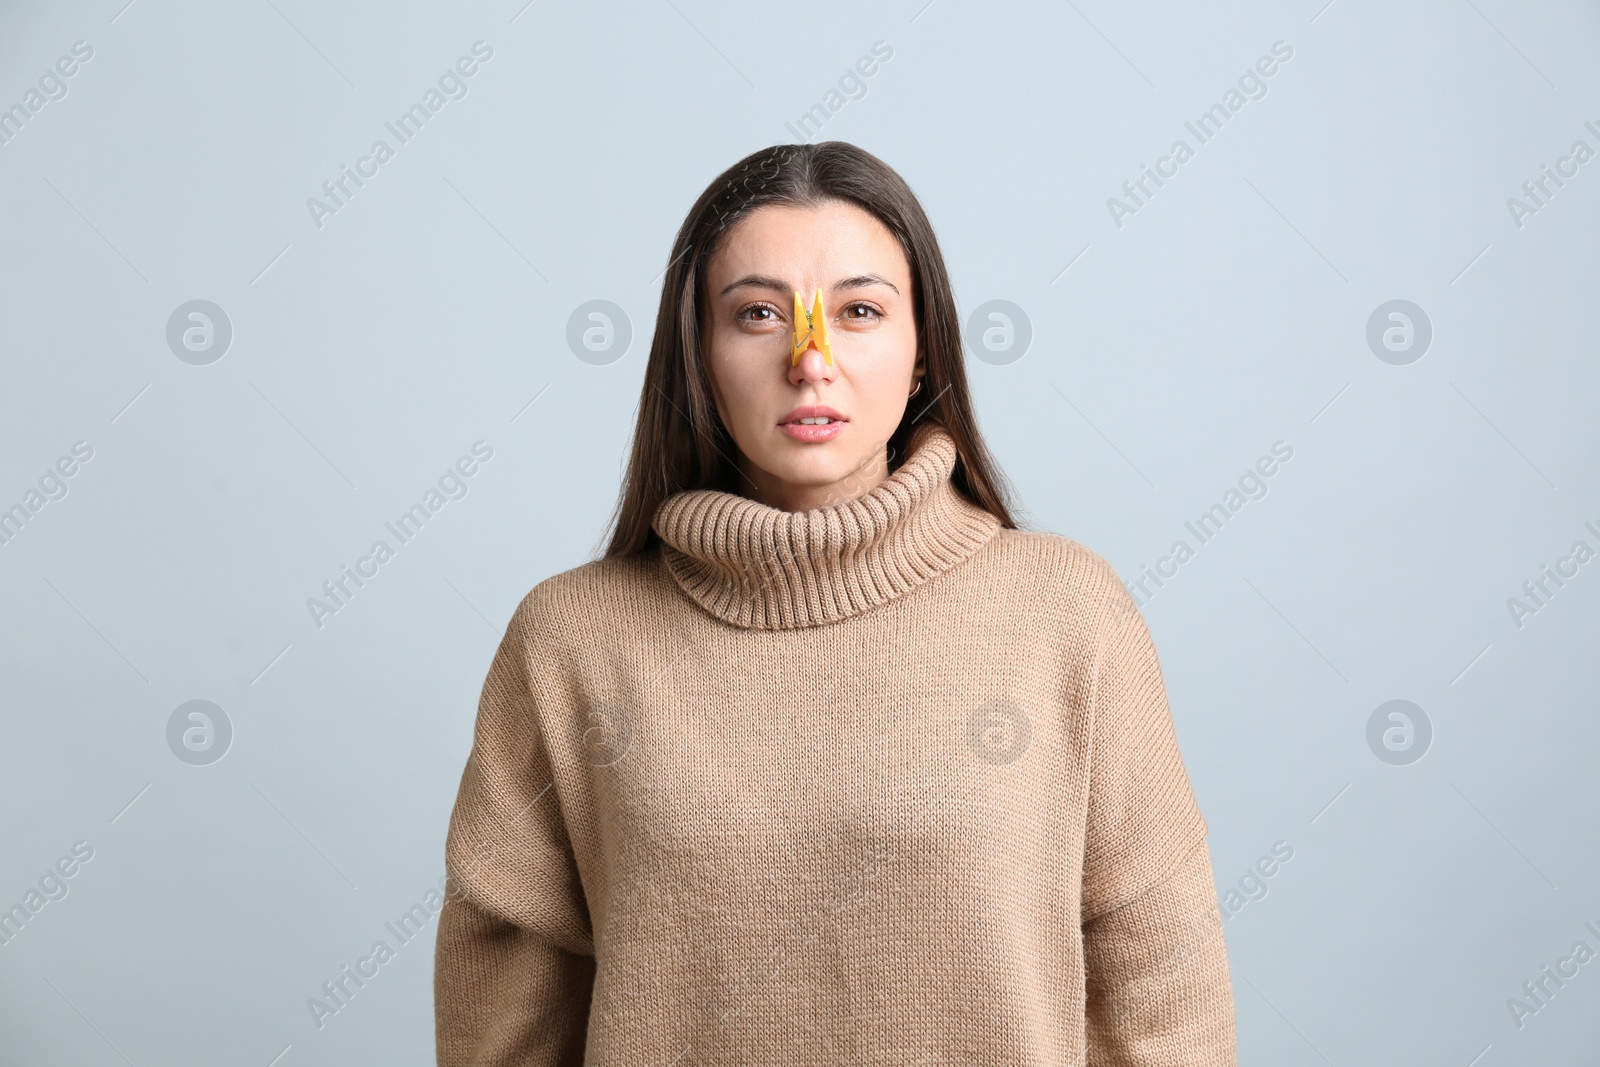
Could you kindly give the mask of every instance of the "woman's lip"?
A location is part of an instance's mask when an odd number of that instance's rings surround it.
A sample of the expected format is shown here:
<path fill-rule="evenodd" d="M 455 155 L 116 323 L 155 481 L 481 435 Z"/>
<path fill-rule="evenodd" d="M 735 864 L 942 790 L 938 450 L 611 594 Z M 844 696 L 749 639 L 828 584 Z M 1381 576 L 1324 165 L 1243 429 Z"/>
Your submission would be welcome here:
<path fill-rule="evenodd" d="M 844 420 L 836 420 L 826 424 L 806 424 L 798 422 L 789 422 L 780 424 L 779 428 L 793 439 L 806 443 L 815 443 L 829 440 L 838 435 L 845 424 Z"/>
<path fill-rule="evenodd" d="M 838 421 L 846 421 L 841 414 L 829 406 L 821 404 L 808 404 L 798 406 L 785 415 L 784 419 L 780 421 L 780 425 L 797 421 L 806 418 L 826 417 Z"/>

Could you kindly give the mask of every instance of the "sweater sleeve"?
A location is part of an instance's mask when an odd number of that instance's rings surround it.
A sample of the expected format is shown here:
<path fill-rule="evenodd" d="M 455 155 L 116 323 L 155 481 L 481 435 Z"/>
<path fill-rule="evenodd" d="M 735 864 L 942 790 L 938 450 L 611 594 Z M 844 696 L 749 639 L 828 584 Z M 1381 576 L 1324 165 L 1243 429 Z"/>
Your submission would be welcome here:
<path fill-rule="evenodd" d="M 514 615 L 492 661 L 479 702 L 474 739 L 450 820 L 446 843 L 447 892 L 437 931 L 434 983 L 436 1050 L 439 1067 L 550 1067 L 582 1064 L 594 970 L 592 934 L 579 874 L 558 800 L 548 752 L 528 684 L 526 600 Z"/>
<path fill-rule="evenodd" d="M 1097 655 L 1091 690 L 1092 729 L 1082 905 L 1082 922 L 1086 975 L 1086 1029 L 1089 1067 L 1235 1067 L 1237 1060 L 1232 986 L 1206 840 L 1207 826 L 1198 807 L 1180 754 L 1156 651 L 1144 620 L 1119 581 Z"/>
<path fill-rule="evenodd" d="M 1225 944 L 1207 847 L 1203 841 L 1195 845 L 1171 876 L 1133 901 L 1086 924 L 1084 938 L 1088 975 L 1086 1005 L 1087 1067 L 1238 1067 L 1233 997 Z"/>

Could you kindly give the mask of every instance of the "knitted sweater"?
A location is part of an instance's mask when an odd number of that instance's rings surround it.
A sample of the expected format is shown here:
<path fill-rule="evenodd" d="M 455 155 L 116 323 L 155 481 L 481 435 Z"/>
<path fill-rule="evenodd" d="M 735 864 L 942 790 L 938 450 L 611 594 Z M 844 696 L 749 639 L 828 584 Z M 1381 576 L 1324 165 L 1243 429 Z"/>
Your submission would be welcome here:
<path fill-rule="evenodd" d="M 857 499 L 805 512 L 786 512 L 734 494 L 702 489 L 673 494 L 653 518 L 663 543 L 639 556 L 592 562 L 541 581 L 517 606 L 489 669 L 445 847 L 451 888 L 438 923 L 435 976 L 436 1046 L 440 1065 L 687 1067 L 691 1065 L 1236 1065 L 1232 991 L 1203 821 L 1178 750 L 1158 660 L 1144 621 L 1107 561 L 1061 535 L 1004 529 L 951 483 L 957 448 L 941 426 L 919 426 L 900 468 Z"/>

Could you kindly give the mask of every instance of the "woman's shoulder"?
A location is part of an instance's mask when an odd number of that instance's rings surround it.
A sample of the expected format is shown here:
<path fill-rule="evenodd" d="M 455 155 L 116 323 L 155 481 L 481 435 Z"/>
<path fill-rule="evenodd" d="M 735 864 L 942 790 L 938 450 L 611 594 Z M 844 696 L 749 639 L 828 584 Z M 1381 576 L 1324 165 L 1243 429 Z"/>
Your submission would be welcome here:
<path fill-rule="evenodd" d="M 1101 553 L 1074 538 L 1044 530 L 1002 529 L 997 532 L 993 546 L 996 562 L 1045 595 L 1056 594 L 1080 601 L 1085 598 L 1110 603 L 1128 599 L 1128 593 L 1117 571 Z"/>
<path fill-rule="evenodd" d="M 995 533 L 995 549 L 1007 564 L 1034 571 L 1052 585 L 1065 585 L 1080 592 L 1086 589 L 1122 589 L 1122 579 L 1106 557 L 1077 539 L 1046 530 L 1001 530 Z"/>
<path fill-rule="evenodd" d="M 513 619 L 530 629 L 552 633 L 572 633 L 613 622 L 620 616 L 634 614 L 643 603 L 659 595 L 660 571 L 654 551 L 637 555 L 593 560 L 549 576 L 535 584 L 520 600 Z"/>

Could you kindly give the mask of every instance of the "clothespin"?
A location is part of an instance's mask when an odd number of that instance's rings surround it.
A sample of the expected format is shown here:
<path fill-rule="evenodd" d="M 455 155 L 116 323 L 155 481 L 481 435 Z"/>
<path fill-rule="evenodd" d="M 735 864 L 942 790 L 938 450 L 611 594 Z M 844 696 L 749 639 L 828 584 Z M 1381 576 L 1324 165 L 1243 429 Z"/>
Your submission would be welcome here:
<path fill-rule="evenodd" d="M 813 343 L 823 355 L 826 364 L 833 365 L 831 346 L 827 336 L 825 312 L 821 289 L 816 290 L 812 311 L 807 311 L 803 308 L 801 293 L 797 290 L 794 295 L 794 327 L 791 366 L 797 365 L 805 351 Z"/>

